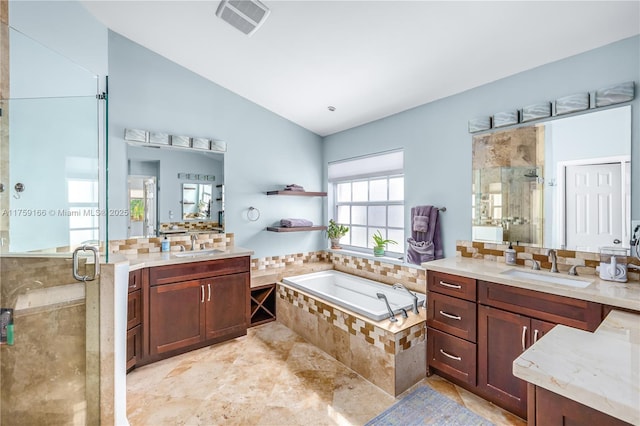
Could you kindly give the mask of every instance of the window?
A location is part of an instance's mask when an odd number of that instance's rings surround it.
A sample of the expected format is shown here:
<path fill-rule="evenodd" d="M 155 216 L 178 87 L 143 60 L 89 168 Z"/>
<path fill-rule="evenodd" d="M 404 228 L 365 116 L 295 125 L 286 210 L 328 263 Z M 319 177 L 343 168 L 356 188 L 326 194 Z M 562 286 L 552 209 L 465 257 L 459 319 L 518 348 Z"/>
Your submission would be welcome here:
<path fill-rule="evenodd" d="M 387 252 L 402 254 L 404 250 L 404 194 L 403 151 L 394 151 L 330 164 L 328 173 L 332 195 L 332 216 L 337 223 L 350 227 L 349 231 L 339 242 L 348 249 L 363 250 L 373 248 L 372 236 L 379 230 L 383 238 L 396 241 L 398 245 L 392 244 L 386 248 Z"/>
<path fill-rule="evenodd" d="M 98 181 L 89 179 L 68 179 L 67 183 L 69 210 L 69 244 L 73 245 L 88 241 L 99 239 L 99 221 L 98 200 Z"/>

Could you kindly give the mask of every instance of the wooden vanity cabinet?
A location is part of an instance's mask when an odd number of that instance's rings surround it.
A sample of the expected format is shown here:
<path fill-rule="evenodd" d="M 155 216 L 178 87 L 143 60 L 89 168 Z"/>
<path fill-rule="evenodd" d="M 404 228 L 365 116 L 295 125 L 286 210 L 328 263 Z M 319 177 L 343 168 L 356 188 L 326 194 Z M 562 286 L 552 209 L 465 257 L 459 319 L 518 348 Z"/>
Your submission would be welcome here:
<path fill-rule="evenodd" d="M 148 310 L 148 334 L 145 363 L 151 362 L 246 334 L 249 321 L 249 308 L 250 258 L 242 257 L 154 267 L 149 269 Z"/>
<path fill-rule="evenodd" d="M 129 372 L 142 357 L 142 292 L 141 287 L 142 271 L 140 270 L 129 272 L 127 313 L 127 329 L 126 352 L 126 368 Z"/>
<path fill-rule="evenodd" d="M 527 383 L 512 374 L 513 361 L 522 353 L 557 324 L 561 324 L 593 332 L 602 320 L 602 306 L 596 303 L 439 272 L 428 271 L 427 288 L 427 371 L 429 375 L 435 370 L 456 383 L 523 418 L 527 418 Z"/>
<path fill-rule="evenodd" d="M 431 374 L 432 370 L 436 369 L 458 380 L 471 386 L 476 386 L 476 351 L 476 280 L 449 274 L 429 271 L 427 286 L 428 293 L 427 322 L 427 373 Z"/>
<path fill-rule="evenodd" d="M 602 308 L 600 304 L 490 282 L 478 281 L 478 377 L 477 386 L 483 396 L 523 418 L 527 418 L 527 383 L 512 374 L 512 364 L 517 357 L 557 324 L 561 324 L 585 330 L 593 331 L 600 324 Z"/>
<path fill-rule="evenodd" d="M 535 396 L 531 402 L 534 406 L 534 409 L 529 411 L 528 425 L 533 426 L 555 426 L 578 425 L 619 426 L 630 426 L 631 424 L 618 419 L 585 405 L 577 402 L 535 385 L 529 384 L 529 393 Z"/>

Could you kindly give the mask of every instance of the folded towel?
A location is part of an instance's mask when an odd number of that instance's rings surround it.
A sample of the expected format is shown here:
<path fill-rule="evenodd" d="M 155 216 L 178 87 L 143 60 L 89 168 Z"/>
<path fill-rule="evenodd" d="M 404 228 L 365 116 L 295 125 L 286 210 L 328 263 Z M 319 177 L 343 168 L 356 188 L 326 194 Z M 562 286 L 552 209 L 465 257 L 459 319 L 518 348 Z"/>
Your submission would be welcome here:
<path fill-rule="evenodd" d="M 414 217 L 413 226 L 413 231 L 420 232 L 428 232 L 429 226 L 429 217 L 427 216 L 421 216 L 419 215 Z"/>
<path fill-rule="evenodd" d="M 314 225 L 311 221 L 304 219 L 289 218 L 287 219 L 281 219 L 280 223 L 282 227 L 309 227 Z"/>
<path fill-rule="evenodd" d="M 299 185 L 295 184 L 290 184 L 292 185 L 286 185 L 286 188 L 285 186 L 284 190 L 289 191 L 305 191 L 303 187 Z"/>

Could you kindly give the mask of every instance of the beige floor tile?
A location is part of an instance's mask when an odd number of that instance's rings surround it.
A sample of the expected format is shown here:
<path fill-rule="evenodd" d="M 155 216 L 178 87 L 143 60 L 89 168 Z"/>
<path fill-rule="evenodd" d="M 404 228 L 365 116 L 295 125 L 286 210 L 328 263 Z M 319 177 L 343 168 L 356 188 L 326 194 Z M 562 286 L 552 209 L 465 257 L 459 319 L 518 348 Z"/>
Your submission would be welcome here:
<path fill-rule="evenodd" d="M 280 323 L 273 322 L 249 329 L 248 335 L 234 340 L 194 351 L 136 369 L 127 376 L 127 412 L 131 426 L 197 425 L 263 425 L 267 426 L 330 425 L 362 425 L 394 404 L 397 400 L 324 352 L 309 343 Z M 419 382 L 428 385 L 498 425 L 525 426 L 525 422 L 435 375 Z"/>

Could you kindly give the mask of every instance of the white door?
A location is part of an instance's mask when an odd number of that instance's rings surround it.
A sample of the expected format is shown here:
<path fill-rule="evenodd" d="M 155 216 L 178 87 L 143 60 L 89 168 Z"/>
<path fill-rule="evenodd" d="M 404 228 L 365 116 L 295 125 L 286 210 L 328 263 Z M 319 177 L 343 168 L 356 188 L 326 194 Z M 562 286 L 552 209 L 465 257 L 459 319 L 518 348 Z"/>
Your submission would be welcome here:
<path fill-rule="evenodd" d="M 620 163 L 610 164 L 578 165 L 566 167 L 566 222 L 566 248 L 571 250 L 588 251 L 594 252 L 605 246 L 619 246 L 623 240 L 622 212 L 624 211 L 622 192 L 622 167 Z"/>

